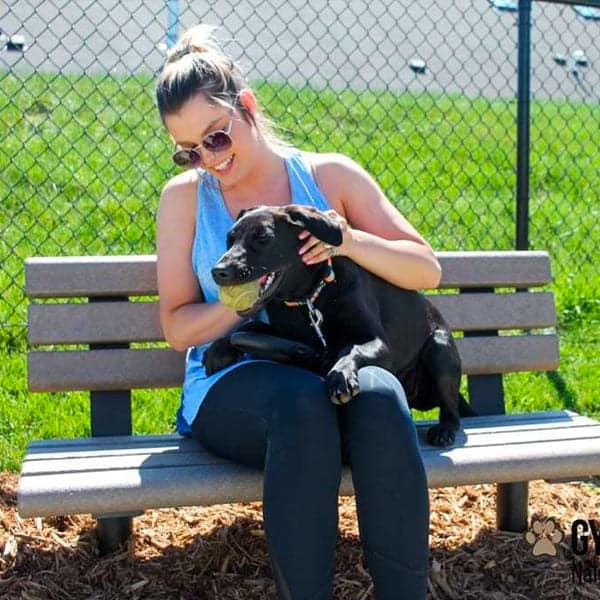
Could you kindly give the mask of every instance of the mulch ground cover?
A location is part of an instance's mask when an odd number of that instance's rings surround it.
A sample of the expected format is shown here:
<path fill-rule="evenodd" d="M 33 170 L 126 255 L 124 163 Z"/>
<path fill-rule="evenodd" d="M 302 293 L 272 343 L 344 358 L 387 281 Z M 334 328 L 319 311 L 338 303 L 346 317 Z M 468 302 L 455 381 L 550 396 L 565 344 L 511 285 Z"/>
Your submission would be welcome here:
<path fill-rule="evenodd" d="M 124 551 L 105 557 L 98 557 L 92 518 L 83 516 L 20 520 L 16 511 L 16 474 L 0 474 L 0 598 L 29 600 L 132 599 L 268 600 L 276 597 L 264 537 L 261 502 L 148 511 L 134 521 L 135 534 Z M 600 490 L 588 484 L 549 484 L 538 481 L 530 483 L 531 531 L 527 537 L 495 530 L 495 488 L 491 484 L 430 490 L 431 511 L 429 600 L 561 600 L 600 599 L 600 570 L 589 525 L 587 551 L 582 557 L 573 551 L 571 529 L 575 519 L 596 520 L 600 529 Z M 340 519 L 334 586 L 335 600 L 375 600 L 372 584 L 362 558 L 353 497 L 339 500 Z M 576 537 L 578 551 L 583 548 L 583 524 Z M 534 554 L 534 549 L 556 550 L 556 554 Z M 554 521 L 554 530 L 547 519 Z"/>

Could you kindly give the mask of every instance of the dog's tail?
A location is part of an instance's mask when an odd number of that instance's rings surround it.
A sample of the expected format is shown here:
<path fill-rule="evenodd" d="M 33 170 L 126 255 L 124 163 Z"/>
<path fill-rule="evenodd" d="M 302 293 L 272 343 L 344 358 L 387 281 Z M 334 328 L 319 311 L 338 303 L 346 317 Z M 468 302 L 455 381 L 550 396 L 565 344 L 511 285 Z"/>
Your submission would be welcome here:
<path fill-rule="evenodd" d="M 467 402 L 462 394 L 459 394 L 459 404 L 458 408 L 459 410 L 459 414 L 461 417 L 478 416 L 477 412 L 473 409 L 471 405 Z"/>

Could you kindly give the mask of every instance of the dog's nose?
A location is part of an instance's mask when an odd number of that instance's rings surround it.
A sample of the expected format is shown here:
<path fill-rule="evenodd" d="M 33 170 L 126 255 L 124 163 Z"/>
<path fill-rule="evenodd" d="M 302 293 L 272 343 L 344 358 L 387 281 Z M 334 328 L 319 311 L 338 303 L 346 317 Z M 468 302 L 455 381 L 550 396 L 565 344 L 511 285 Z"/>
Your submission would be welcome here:
<path fill-rule="evenodd" d="M 230 282 L 233 278 L 233 270 L 229 267 L 223 267 L 215 266 L 211 271 L 214 281 L 219 285 Z"/>

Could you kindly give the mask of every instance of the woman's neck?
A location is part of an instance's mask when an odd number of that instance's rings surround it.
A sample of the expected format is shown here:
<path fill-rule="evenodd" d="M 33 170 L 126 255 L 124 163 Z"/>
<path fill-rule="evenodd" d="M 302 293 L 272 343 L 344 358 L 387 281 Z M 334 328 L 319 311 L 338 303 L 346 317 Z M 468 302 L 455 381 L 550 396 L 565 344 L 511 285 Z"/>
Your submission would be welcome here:
<path fill-rule="evenodd" d="M 284 157 L 277 149 L 265 143 L 253 157 L 253 163 L 241 179 L 229 186 L 221 184 L 221 191 L 223 196 L 232 208 L 237 207 L 242 208 L 262 204 L 283 204 L 291 202 L 291 192 Z"/>

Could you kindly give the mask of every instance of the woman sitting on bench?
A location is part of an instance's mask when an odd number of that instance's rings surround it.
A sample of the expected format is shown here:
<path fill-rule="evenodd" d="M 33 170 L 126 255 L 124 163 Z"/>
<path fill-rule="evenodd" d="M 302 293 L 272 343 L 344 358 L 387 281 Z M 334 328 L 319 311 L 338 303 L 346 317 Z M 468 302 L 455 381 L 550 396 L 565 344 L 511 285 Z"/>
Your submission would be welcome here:
<path fill-rule="evenodd" d="M 395 284 L 412 289 L 437 286 L 441 269 L 428 244 L 386 198 L 372 178 L 352 160 L 341 155 L 302 152 L 278 140 L 259 111 L 257 99 L 232 60 L 222 52 L 212 37 L 212 27 L 200 26 L 189 30 L 171 51 L 157 84 L 157 103 L 162 121 L 177 146 L 173 161 L 187 169 L 167 182 L 162 193 L 157 228 L 158 280 L 161 320 L 166 339 L 178 350 L 189 349 L 178 419 L 179 432 L 195 438 L 211 452 L 239 463 L 264 470 L 264 522 L 267 545 L 280 598 L 331 599 L 338 516 L 338 496 L 342 464 L 351 464 L 362 544 L 378 600 L 425 599 L 427 585 L 429 510 L 427 483 L 415 429 L 402 387 L 393 375 L 377 367 L 365 367 L 359 371 L 361 393 L 346 405 L 334 406 L 326 396 L 322 379 L 310 371 L 269 361 L 245 359 L 208 377 L 202 366 L 203 352 L 211 341 L 228 333 L 241 321 L 239 315 L 220 303 L 210 269 L 226 248 L 226 234 L 240 210 L 260 204 L 283 205 L 294 203 L 335 211 L 344 228 L 344 240 L 337 252 Z M 303 231 L 303 256 L 306 263 L 328 260 L 332 249 Z"/>

